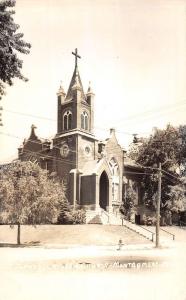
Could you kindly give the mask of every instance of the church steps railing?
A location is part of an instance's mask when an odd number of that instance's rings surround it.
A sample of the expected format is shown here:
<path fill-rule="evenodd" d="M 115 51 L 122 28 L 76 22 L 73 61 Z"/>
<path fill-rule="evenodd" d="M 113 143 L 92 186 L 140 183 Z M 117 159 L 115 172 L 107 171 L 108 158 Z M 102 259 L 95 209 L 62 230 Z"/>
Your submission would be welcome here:
<path fill-rule="evenodd" d="M 100 216 L 103 217 L 101 216 L 106 216 L 107 218 L 107 222 L 109 225 L 110 219 L 110 217 L 108 212 L 103 209 L 101 209 L 101 211 Z"/>
<path fill-rule="evenodd" d="M 172 236 L 173 240 L 175 240 L 175 235 L 164 229 L 160 228 L 161 231 L 163 231 L 168 234 Z"/>
<path fill-rule="evenodd" d="M 147 239 L 152 241 L 152 242 L 154 241 L 154 237 L 155 233 L 150 230 L 145 228 L 140 225 L 135 224 L 130 221 L 123 219 L 122 220 L 122 225 L 135 232 L 143 236 Z M 144 231 L 147 232 L 149 232 L 149 235 L 145 234 Z M 150 238 L 149 236 L 150 234 Z"/>

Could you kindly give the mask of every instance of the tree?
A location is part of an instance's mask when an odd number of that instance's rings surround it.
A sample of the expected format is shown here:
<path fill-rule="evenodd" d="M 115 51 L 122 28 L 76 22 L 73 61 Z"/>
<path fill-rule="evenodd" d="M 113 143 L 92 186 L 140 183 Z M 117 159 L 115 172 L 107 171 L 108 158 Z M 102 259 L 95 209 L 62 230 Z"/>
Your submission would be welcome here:
<path fill-rule="evenodd" d="M 147 168 L 146 169 L 147 175 L 143 175 L 142 185 L 144 189 L 144 202 L 148 207 L 155 208 L 155 201 L 158 183 L 157 172 L 158 164 L 161 162 L 163 170 L 164 170 L 162 178 L 162 190 L 161 213 L 164 214 L 168 208 L 169 210 L 170 202 L 170 190 L 172 185 L 176 185 L 179 181 L 180 165 L 181 160 L 180 157 L 181 153 L 180 140 L 180 130 L 174 127 L 169 124 L 164 130 L 157 129 L 154 133 L 139 146 L 138 151 L 135 151 L 135 156 L 137 152 L 136 162 Z M 129 155 L 133 156 L 132 151 Z"/>
<path fill-rule="evenodd" d="M 3 223 L 18 226 L 17 237 L 17 243 L 20 244 L 20 228 L 22 224 L 30 224 L 34 225 L 39 224 L 49 224 L 56 221 L 60 213 L 60 204 L 66 201 L 63 185 L 53 177 L 51 178 L 47 171 L 40 168 L 38 164 L 29 161 L 25 162 L 16 161 L 16 162 L 10 165 L 8 169 L 1 170 L 0 177 L 0 216 Z"/>
<path fill-rule="evenodd" d="M 82 224 L 86 223 L 86 214 L 85 210 L 76 208 L 77 209 L 71 208 L 67 200 L 62 202 L 61 201 L 60 208 L 60 213 L 58 219 L 58 224 Z"/>
<path fill-rule="evenodd" d="M 18 53 L 24 54 L 28 54 L 30 49 L 31 45 L 23 40 L 23 33 L 19 33 L 18 30 L 20 26 L 14 22 L 13 15 L 16 11 L 9 9 L 14 7 L 16 2 L 15 0 L 1 0 L 0 3 L 0 96 L 4 95 L 5 91 L 5 85 L 7 84 L 11 86 L 14 78 L 18 78 L 27 82 L 27 78 L 24 77 L 21 72 L 23 61 L 18 57 Z"/>
<path fill-rule="evenodd" d="M 170 198 L 172 203 L 171 207 L 171 211 L 176 213 L 183 212 L 186 208 L 186 198 L 185 189 L 183 184 L 177 184 L 179 185 L 171 186 L 170 189 Z"/>
<path fill-rule="evenodd" d="M 179 159 L 180 167 L 180 172 L 182 176 L 186 176 L 186 125 L 182 125 L 180 126 L 179 127 L 179 132 L 180 148 L 180 155 Z"/>
<path fill-rule="evenodd" d="M 131 218 L 132 213 L 133 215 L 135 203 L 137 199 L 137 195 L 135 191 L 133 186 L 128 186 L 126 191 L 125 198 L 124 196 L 122 207 L 120 209 L 121 213 L 123 213 L 127 218 L 128 219 L 130 220 Z"/>

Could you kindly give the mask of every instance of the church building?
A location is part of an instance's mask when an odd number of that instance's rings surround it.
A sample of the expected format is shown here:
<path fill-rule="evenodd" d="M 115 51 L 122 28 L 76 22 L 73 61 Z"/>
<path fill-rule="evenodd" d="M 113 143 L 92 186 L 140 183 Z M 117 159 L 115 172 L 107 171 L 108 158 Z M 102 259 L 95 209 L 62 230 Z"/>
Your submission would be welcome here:
<path fill-rule="evenodd" d="M 93 131 L 94 127 L 94 94 L 90 86 L 85 94 L 81 80 L 77 61 L 80 57 L 76 50 L 72 53 L 75 57 L 75 66 L 70 84 L 66 94 L 61 85 L 57 93 L 57 132 L 52 141 L 44 140 L 38 138 L 35 132 L 35 126 L 32 125 L 30 136 L 19 149 L 19 159 L 26 160 L 33 158 L 40 162 L 41 166 L 51 172 L 56 172 L 59 177 L 65 182 L 67 189 L 67 197 L 71 205 L 81 207 L 87 210 L 112 212 L 115 209 L 119 208 L 122 203 L 122 198 L 124 191 L 124 160 L 125 152 L 118 143 L 114 129 L 110 129 L 110 137 L 104 141 L 99 141 L 95 136 Z"/>

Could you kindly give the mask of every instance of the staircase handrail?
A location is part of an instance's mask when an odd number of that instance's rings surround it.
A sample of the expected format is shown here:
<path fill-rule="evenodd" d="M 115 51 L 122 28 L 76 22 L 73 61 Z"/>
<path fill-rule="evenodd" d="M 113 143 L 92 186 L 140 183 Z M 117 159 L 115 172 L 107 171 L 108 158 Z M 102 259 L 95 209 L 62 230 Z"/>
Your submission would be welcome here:
<path fill-rule="evenodd" d="M 101 215 L 105 214 L 106 215 L 108 219 L 108 224 L 109 222 L 109 213 L 103 209 L 101 209 Z"/>
<path fill-rule="evenodd" d="M 152 240 L 151 238 L 152 242 L 154 241 L 154 237 L 155 233 L 148 229 L 143 227 L 144 226 L 138 225 L 136 223 L 136 225 L 145 230 L 151 233 L 152 235 Z"/>
<path fill-rule="evenodd" d="M 165 232 L 173 237 L 173 240 L 175 240 L 175 235 L 164 229 L 161 228 L 159 229 Z"/>
<path fill-rule="evenodd" d="M 128 222 L 135 226 L 143 229 L 151 233 L 152 237 L 151 240 L 153 243 L 154 240 L 154 236 L 156 234 L 152 231 L 143 227 L 143 226 L 130 222 L 132 221 L 127 220 Z M 132 229 L 132 228 L 131 227 L 131 229 Z"/>

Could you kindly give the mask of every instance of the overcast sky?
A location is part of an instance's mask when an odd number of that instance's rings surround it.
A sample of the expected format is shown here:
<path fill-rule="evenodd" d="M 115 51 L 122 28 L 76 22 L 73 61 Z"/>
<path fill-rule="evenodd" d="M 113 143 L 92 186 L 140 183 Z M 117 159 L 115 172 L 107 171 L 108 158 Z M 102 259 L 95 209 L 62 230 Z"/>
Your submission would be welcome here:
<path fill-rule="evenodd" d="M 29 137 L 31 124 L 37 125 L 37 135 L 43 138 L 49 138 L 55 135 L 56 131 L 57 100 L 56 95 L 61 79 L 67 91 L 74 68 L 74 58 L 71 52 L 77 47 L 82 58 L 79 62 L 79 69 L 85 93 L 90 80 L 95 96 L 95 132 L 101 139 L 109 136 L 109 128 L 116 127 L 119 143 L 125 148 L 132 139 L 132 133 L 143 135 L 151 133 L 153 127 L 164 127 L 169 122 L 175 125 L 186 123 L 186 6 L 186 0 L 25 0 L 17 0 L 15 20 L 20 26 L 20 31 L 24 33 L 24 38 L 32 44 L 31 53 L 23 57 L 24 63 L 23 73 L 30 79 L 27 83 L 15 80 L 13 87 L 7 88 L 7 94 L 0 103 L 4 106 L 3 119 L 4 126 L 0 128 L 0 162 L 16 157 L 17 149 L 24 139 Z"/>

